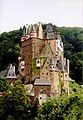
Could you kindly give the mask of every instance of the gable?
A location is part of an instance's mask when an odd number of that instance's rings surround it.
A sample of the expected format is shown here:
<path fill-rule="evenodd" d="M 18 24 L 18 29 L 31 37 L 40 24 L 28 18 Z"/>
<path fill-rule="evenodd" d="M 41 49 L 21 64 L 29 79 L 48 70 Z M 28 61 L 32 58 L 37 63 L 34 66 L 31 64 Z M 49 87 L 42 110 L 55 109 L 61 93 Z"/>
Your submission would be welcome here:
<path fill-rule="evenodd" d="M 41 53 L 39 57 L 53 57 L 54 56 L 51 48 L 49 44 L 47 43 L 41 52 Z"/>

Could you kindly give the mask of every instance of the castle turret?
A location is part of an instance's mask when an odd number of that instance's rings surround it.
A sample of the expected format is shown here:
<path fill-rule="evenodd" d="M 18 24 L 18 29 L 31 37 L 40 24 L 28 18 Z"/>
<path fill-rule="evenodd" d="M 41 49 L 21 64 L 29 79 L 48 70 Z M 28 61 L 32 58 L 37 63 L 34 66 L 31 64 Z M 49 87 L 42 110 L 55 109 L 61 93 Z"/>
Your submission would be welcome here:
<path fill-rule="evenodd" d="M 53 32 L 52 25 L 50 24 L 48 24 L 46 28 L 46 39 L 53 39 L 51 40 L 55 39 L 55 33 Z"/>
<path fill-rule="evenodd" d="M 53 56 L 51 59 L 50 67 L 50 71 L 55 71 L 55 62 Z"/>
<path fill-rule="evenodd" d="M 23 30 L 23 36 L 27 35 L 26 34 L 26 27 L 24 25 Z"/>
<path fill-rule="evenodd" d="M 26 34 L 28 34 L 28 29 L 29 25 L 27 23 L 26 25 Z"/>
<path fill-rule="evenodd" d="M 32 25 L 32 30 L 30 34 L 30 37 L 33 38 L 37 38 L 37 34 L 35 25 L 36 24 Z"/>
<path fill-rule="evenodd" d="M 43 39 L 43 31 L 42 24 L 43 23 L 39 22 L 38 27 L 39 27 L 38 34 L 38 38 Z"/>
<path fill-rule="evenodd" d="M 54 58 L 51 58 L 50 65 L 50 72 L 51 86 L 51 96 L 57 95 L 55 96 L 59 95 L 60 91 L 59 80 L 58 76 L 59 78 L 59 72 L 60 72 L 56 65 L 56 60 L 55 62 Z"/>

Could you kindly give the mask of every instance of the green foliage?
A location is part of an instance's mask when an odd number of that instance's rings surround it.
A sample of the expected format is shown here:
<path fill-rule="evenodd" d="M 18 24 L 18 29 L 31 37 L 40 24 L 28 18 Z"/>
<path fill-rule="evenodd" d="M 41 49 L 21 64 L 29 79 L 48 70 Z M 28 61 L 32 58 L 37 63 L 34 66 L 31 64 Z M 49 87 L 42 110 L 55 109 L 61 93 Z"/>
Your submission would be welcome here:
<path fill-rule="evenodd" d="M 82 86 L 78 85 L 74 80 L 72 80 L 69 82 L 70 94 L 74 94 L 75 92 L 75 94 L 82 95 L 83 91 L 83 90 Z"/>
<path fill-rule="evenodd" d="M 8 85 L 6 79 L 4 78 L 0 78 L 0 92 L 3 92 L 7 90 L 8 89 Z"/>
<path fill-rule="evenodd" d="M 65 94 L 57 98 L 56 97 L 52 99 L 48 99 L 42 106 L 40 106 L 37 117 L 35 117 L 35 120 L 82 120 L 83 118 L 83 98 L 82 94 L 83 92 L 83 88 L 82 88 L 78 85 L 75 83 L 71 82 L 72 90 L 73 93 L 74 94 L 72 94 L 69 96 L 68 96 Z M 76 90 L 76 92 L 73 91 L 75 88 Z M 80 91 L 80 95 L 79 93 L 78 91 Z"/>
<path fill-rule="evenodd" d="M 20 29 L 21 30 L 16 30 L 9 32 L 5 32 L 0 35 L 0 71 L 6 69 L 9 64 L 12 63 L 16 65 L 17 68 L 18 58 L 18 57 L 20 50 L 20 42 L 22 34 L 22 30 Z"/>
<path fill-rule="evenodd" d="M 32 72 L 37 76 L 38 75 L 39 77 L 40 72 L 40 68 L 37 68 L 36 65 L 36 59 L 32 59 Z"/>
<path fill-rule="evenodd" d="M 1 107 L 0 112 L 0 120 L 25 120 L 23 119 L 27 120 L 29 118 L 30 114 L 30 101 L 26 94 L 26 92 L 24 88 L 24 86 L 19 79 L 14 85 L 10 85 L 9 89 L 3 93 L 3 95 L 0 100 L 0 109 Z"/>

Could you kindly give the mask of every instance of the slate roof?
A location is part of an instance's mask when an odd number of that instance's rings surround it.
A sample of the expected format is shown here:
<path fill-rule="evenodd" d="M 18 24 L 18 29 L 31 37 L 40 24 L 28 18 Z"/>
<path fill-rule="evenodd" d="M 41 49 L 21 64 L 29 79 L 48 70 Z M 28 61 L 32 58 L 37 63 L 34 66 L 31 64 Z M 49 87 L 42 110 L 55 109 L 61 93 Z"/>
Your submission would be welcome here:
<path fill-rule="evenodd" d="M 46 39 L 55 39 L 55 33 L 53 31 L 52 25 L 50 24 L 49 23 L 46 27 Z"/>
<path fill-rule="evenodd" d="M 15 73 L 15 66 L 11 66 L 13 65 L 11 64 L 10 63 L 5 71 L 1 71 L 0 73 L 0 77 L 13 78 L 17 78 L 16 74 Z"/>
<path fill-rule="evenodd" d="M 51 85 L 50 79 L 40 78 L 41 79 L 36 79 L 34 85 L 34 86 L 37 85 Z"/>
<path fill-rule="evenodd" d="M 40 59 L 42 57 L 53 57 L 54 56 L 51 48 L 49 44 L 47 43 L 41 52 L 40 57 L 39 55 Z"/>
<path fill-rule="evenodd" d="M 11 66 L 13 65 L 11 63 L 9 66 L 8 72 L 6 78 L 17 78 L 15 72 L 15 66 Z"/>

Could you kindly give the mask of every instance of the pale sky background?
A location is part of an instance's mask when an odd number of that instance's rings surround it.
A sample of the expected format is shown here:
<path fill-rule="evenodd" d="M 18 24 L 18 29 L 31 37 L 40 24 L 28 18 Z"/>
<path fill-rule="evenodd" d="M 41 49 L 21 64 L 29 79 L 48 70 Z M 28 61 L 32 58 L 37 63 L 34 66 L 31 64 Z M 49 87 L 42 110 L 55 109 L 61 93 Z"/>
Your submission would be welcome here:
<path fill-rule="evenodd" d="M 0 33 L 4 31 L 9 31 L 13 30 L 18 29 L 24 25 L 29 24 L 37 23 L 39 22 L 46 23 L 50 23 L 50 22 L 56 25 L 57 26 L 66 26 L 83 27 L 82 20 L 83 20 L 82 17 L 82 0 L 0 0 Z"/>

